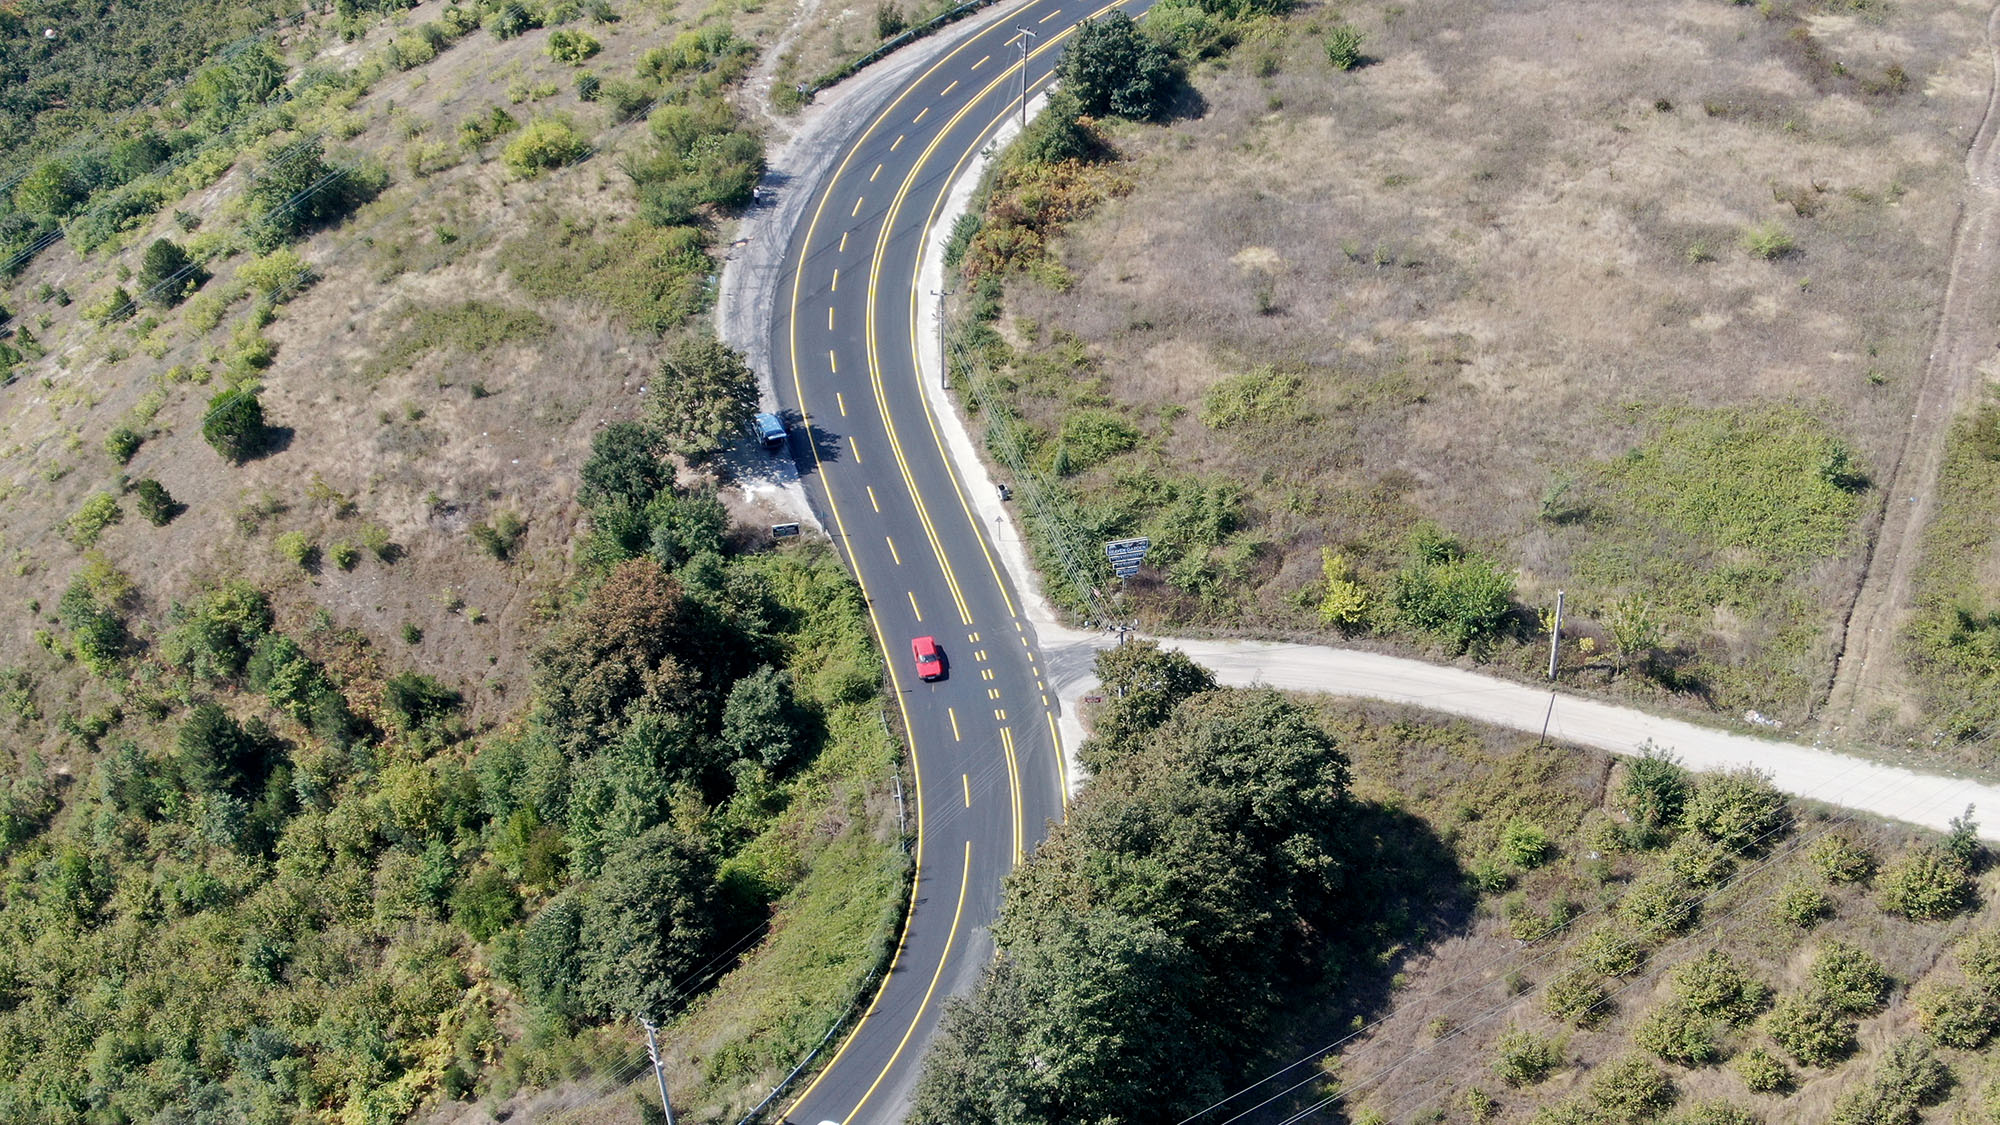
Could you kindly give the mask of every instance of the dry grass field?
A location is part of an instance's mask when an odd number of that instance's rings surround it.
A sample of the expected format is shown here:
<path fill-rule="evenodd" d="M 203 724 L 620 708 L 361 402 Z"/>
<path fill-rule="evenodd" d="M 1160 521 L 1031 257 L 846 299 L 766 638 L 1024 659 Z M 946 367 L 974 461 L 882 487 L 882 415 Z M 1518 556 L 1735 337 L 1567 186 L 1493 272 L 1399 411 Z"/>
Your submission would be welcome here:
<path fill-rule="evenodd" d="M 1460 924 L 1414 936 L 1381 967 L 1390 980 L 1380 1002 L 1326 1009 L 1320 1027 L 1300 1036 L 1309 1047 L 1340 1041 L 1291 1104 L 1310 1103 L 1344 1088 L 1338 1108 L 1348 1122 L 1797 1122 L 1886 1123 L 1918 1119 L 1835 1106 L 1878 1079 L 1892 1044 L 1942 1027 L 1930 1015 L 1937 990 L 1979 979 L 1984 960 L 1959 943 L 1973 933 L 1999 934 L 1992 872 L 1978 877 L 1979 900 L 1967 912 L 1916 922 L 1880 907 L 1900 859 L 1928 842 L 1916 834 L 1828 809 L 1793 808 L 1791 820 L 1717 868 L 1691 859 L 1705 848 L 1692 833 L 1635 848 L 1631 763 L 1587 751 L 1550 755 L 1519 736 L 1328 700 L 1320 715 L 1353 760 L 1355 796 L 1395 807 L 1424 823 L 1462 868 L 1456 877 L 1440 875 L 1435 893 L 1463 878 L 1475 903 Z M 1813 1065 L 1801 1065 L 1773 1033 L 1783 998 L 1825 988 L 1825 951 L 1845 945 L 1877 961 L 1885 979 L 1878 1000 L 1852 1005 L 1852 1045 Z M 1670 1061 L 1643 1028 L 1687 994 L 1690 965 L 1720 952 L 1751 982 L 1741 1009 L 1689 1034 L 1699 1061 Z M 1964 1042 L 1935 1048 L 1954 1081 L 1922 1102 L 1925 1121 L 1986 1121 L 2000 1105 L 1992 1056 Z M 1684 880 L 1699 867 L 1686 893 L 1695 906 L 1684 924 L 1646 920 L 1640 902 L 1676 869 Z M 1646 951 L 1632 967 L 1606 974 L 1593 943 L 1610 926 Z M 1781 1058 L 1790 1078 L 1779 1090 L 1759 1091 L 1747 1079 L 1745 1058 L 1761 1050 Z M 1504 1068 L 1509 1035 L 1516 1046 L 1547 1046 L 1548 1071 L 1529 1075 Z M 1647 1084 L 1611 1081 L 1615 1063 L 1664 1081 L 1650 1100 L 1618 1098 Z M 1586 1012 L 1552 1003 L 1566 986 L 1606 999 Z M 1755 1117 L 1697 1116 L 1699 1104 L 1718 1100 Z M 1259 1098 L 1311 1075 L 1303 1067 L 1259 1092 Z M 1283 1052 L 1271 1069 L 1305 1053 Z M 1524 868 L 1509 856 L 1540 856 Z"/>
<path fill-rule="evenodd" d="M 1993 78 L 1982 6 L 1958 3 L 1481 3 L 1420 0 L 1385 5 L 1306 6 L 1194 75 L 1205 108 L 1165 126 L 1120 126 L 1112 132 L 1132 188 L 1069 229 L 1055 285 L 1010 282 L 1002 330 L 1017 347 L 1021 413 L 1047 435 L 1080 410 L 1109 410 L 1139 431 L 1135 449 L 1072 476 L 1080 494 L 1114 497 L 1104 529 L 1145 532 L 1159 509 L 1136 481 L 1191 481 L 1238 494 L 1226 537 L 1208 551 L 1218 580 L 1203 594 L 1154 575 L 1134 585 L 1132 605 L 1157 624 L 1304 634 L 1317 630 L 1325 550 L 1337 551 L 1379 604 L 1420 519 L 1514 570 L 1520 615 L 1491 657 L 1527 668 L 1539 661 L 1534 613 L 1567 589 L 1578 648 L 1569 675 L 1729 712 L 1755 707 L 1792 722 L 1804 718 L 1832 675 L 1833 633 L 1851 602 L 1867 538 L 1884 502 L 1875 478 L 1896 456 L 1931 343 L 1963 181 L 1961 161 Z M 1361 31 L 1365 66 L 1336 72 L 1324 54 L 1325 32 L 1340 23 Z M 1398 643 L 1428 643 L 1387 621 Z"/>

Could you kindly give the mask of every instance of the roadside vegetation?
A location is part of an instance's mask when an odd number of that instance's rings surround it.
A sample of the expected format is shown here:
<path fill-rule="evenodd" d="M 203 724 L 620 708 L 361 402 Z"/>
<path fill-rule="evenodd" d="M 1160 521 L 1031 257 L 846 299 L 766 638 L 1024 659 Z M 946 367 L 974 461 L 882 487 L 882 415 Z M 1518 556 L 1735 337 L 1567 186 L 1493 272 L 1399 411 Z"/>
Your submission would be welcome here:
<path fill-rule="evenodd" d="M 1753 770 L 1691 774 L 1660 748 L 1629 760 L 1568 748 L 1555 754 L 1520 736 L 1393 708 L 1217 689 L 1198 665 L 1143 644 L 1100 656 L 1107 692 L 1081 756 L 1097 773 L 1067 822 L 1012 880 L 995 933 L 1002 955 L 977 994 L 953 1008 L 918 1091 L 916 1121 L 1221 1120 L 1274 1096 L 1272 1111 L 1317 1106 L 1350 1122 L 1707 1122 L 1984 1120 L 2000 1102 L 2000 1082 L 1983 1049 L 2000 1027 L 2000 915 L 1991 904 L 1992 872 L 1969 815 L 1942 838 L 1791 801 Z"/>
<path fill-rule="evenodd" d="M 1077 612 L 1136 616 L 1152 627 L 1359 641 L 1531 670 L 1541 665 L 1556 590 L 1566 591 L 1565 682 L 1725 714 L 1802 721 L 1825 689 L 1841 623 L 1926 352 L 1960 175 L 1953 136 L 1981 113 L 1978 29 L 1945 12 L 1895 7 L 1850 20 L 1805 2 L 1661 17 L 1692 53 L 1650 54 L 1624 23 L 1579 6 L 1539 11 L 1533 26 L 1576 26 L 1559 59 L 1524 21 L 1443 1 L 1374 11 L 1187 4 L 1156 6 L 1134 25 L 1107 16 L 1078 38 L 1049 109 L 998 162 L 949 246 L 959 285 L 955 380 L 1002 478 L 1030 496 L 1026 530 L 1057 597 Z M 1099 544 L 1137 534 L 1153 541 L 1138 577 L 1113 584 Z M 1872 159 L 1889 136 L 1909 145 L 1889 166 Z M 1966 96 L 1939 93 L 1962 74 Z M 1094 585 L 1109 608 L 1083 605 Z"/>
<path fill-rule="evenodd" d="M 752 373 L 702 330 L 719 231 L 762 172 L 763 142 L 737 100 L 759 51 L 793 14 L 612 3 L 342 3 L 260 36 L 261 6 L 129 11 L 85 67 L 67 40 L 34 53 L 8 97 L 63 97 L 45 78 L 70 75 L 76 109 L 7 151 L 22 164 L 0 207 L 9 265 L 0 297 L 0 532 L 17 627 L 0 635 L 7 777 L 0 803 L 0 1113 L 19 1122 L 447 1119 L 588 1104 L 598 1120 L 637 1121 L 635 1017 L 656 1016 L 684 1121 L 736 1121 L 851 1011 L 894 943 L 909 883 L 890 794 L 898 757 L 856 588 L 822 548 L 771 550 L 761 514 L 726 492 L 714 456 L 739 432 L 755 393 Z M 61 6 L 18 5 L 0 17 L 39 29 Z M 125 51 L 127 30 L 174 41 L 146 60 Z"/>
<path fill-rule="evenodd" d="M 1926 727 L 1964 747 L 1968 757 L 1982 765 L 1991 759 L 1986 747 L 2000 726 L 2000 583 L 1995 582 L 1993 566 L 2000 524 L 2000 406 L 1986 401 L 1956 422 L 1949 437 L 1931 524 L 1927 529 L 1913 595 L 1917 607 L 1905 641 L 1912 681 Z"/>

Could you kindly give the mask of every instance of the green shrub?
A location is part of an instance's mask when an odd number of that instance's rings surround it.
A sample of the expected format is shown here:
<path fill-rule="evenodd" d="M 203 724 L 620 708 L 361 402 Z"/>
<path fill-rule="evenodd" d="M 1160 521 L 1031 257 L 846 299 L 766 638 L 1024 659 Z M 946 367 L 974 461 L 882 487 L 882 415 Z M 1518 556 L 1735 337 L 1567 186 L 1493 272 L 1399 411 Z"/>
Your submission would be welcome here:
<path fill-rule="evenodd" d="M 181 246 L 167 239 L 162 238 L 154 241 L 144 253 L 137 279 L 143 297 L 150 303 L 164 307 L 178 304 L 191 289 L 196 288 L 204 277 Z"/>
<path fill-rule="evenodd" d="M 1835 1005 L 1825 997 L 1807 992 L 1790 994 L 1779 999 L 1767 1019 L 1764 1027 L 1774 1042 L 1800 1064 L 1817 1067 L 1830 1066 L 1848 1057 L 1855 1049 L 1854 1024 L 1840 1019 Z"/>
<path fill-rule="evenodd" d="M 1730 1064 L 1751 1092 L 1773 1094 L 1788 1092 L 1792 1088 L 1794 1080 L 1791 1070 L 1782 1060 L 1761 1046 L 1753 1046 L 1736 1057 Z"/>
<path fill-rule="evenodd" d="M 1724 1099 L 1707 1099 L 1693 1103 L 1669 1117 L 1661 1119 L 1664 1125 L 1764 1125 L 1764 1118 L 1755 1112 Z"/>
<path fill-rule="evenodd" d="M 1676 967 L 1669 976 L 1677 998 L 1699 1013 L 1719 1019 L 1730 1025 L 1741 1025 L 1756 1017 L 1769 1004 L 1771 989 L 1753 977 L 1734 959 L 1719 950 L 1711 950 L 1701 956 Z"/>
<path fill-rule="evenodd" d="M 1665 1060 L 1690 1068 L 1708 1065 L 1721 1057 L 1720 1022 L 1684 1000 L 1673 999 L 1655 1008 L 1633 1030 L 1633 1043 Z"/>
<path fill-rule="evenodd" d="M 1987 929 L 1972 933 L 1960 941 L 1954 949 L 1963 970 L 1972 981 L 2000 999 L 2000 929 Z"/>
<path fill-rule="evenodd" d="M 236 279 L 270 304 L 282 304 L 310 286 L 317 278 L 311 266 L 294 249 L 281 247 L 242 264 L 236 272 Z"/>
<path fill-rule="evenodd" d="M 96 301 L 84 307 L 82 314 L 84 319 L 101 326 L 128 318 L 134 313 L 136 307 L 129 293 L 123 287 L 117 287 Z"/>
<path fill-rule="evenodd" d="M 1511 606 L 1514 579 L 1486 558 L 1470 553 L 1432 528 L 1413 535 L 1411 558 L 1394 578 L 1392 595 L 1399 623 L 1434 636 L 1461 652 L 1498 632 Z"/>
<path fill-rule="evenodd" d="M 1747 228 L 1742 232 L 1741 241 L 1745 250 L 1754 257 L 1764 260 L 1772 260 L 1790 254 L 1795 247 L 1793 240 L 1782 224 L 1772 221 Z"/>
<path fill-rule="evenodd" d="M 1607 1004 L 1608 994 L 1599 974 L 1581 967 L 1567 970 L 1549 981 L 1544 993 L 1544 1008 L 1552 1017 L 1580 1028 L 1595 1027 L 1608 1013 Z"/>
<path fill-rule="evenodd" d="M 1941 920 L 1967 909 L 1974 900 L 1974 884 L 1971 873 L 1959 858 L 1938 845 L 1924 845 L 1911 849 L 1878 878 L 1880 906 L 1885 910 L 1918 921 Z"/>
<path fill-rule="evenodd" d="M 379 524 L 371 523 L 363 526 L 359 531 L 358 536 L 362 545 L 384 563 L 392 563 L 401 555 L 401 547 L 394 542 L 388 529 Z"/>
<path fill-rule="evenodd" d="M 1981 1048 L 2000 1025 L 2000 1004 L 1984 989 L 1973 985 L 1926 980 L 1913 991 L 1912 998 L 1919 1027 L 1934 1040 L 1944 1046 L 1970 1050 Z"/>
<path fill-rule="evenodd" d="M 531 178 L 546 170 L 563 167 L 578 161 L 590 151 L 590 145 L 567 120 L 544 116 L 531 122 L 505 147 L 503 159 L 508 168 L 521 177 Z"/>
<path fill-rule="evenodd" d="M 351 571 L 358 561 L 360 551 L 350 542 L 341 541 L 331 545 L 328 550 L 328 557 L 335 567 L 342 571 Z"/>
<path fill-rule="evenodd" d="M 1790 824 L 1790 812 L 1787 798 L 1770 784 L 1769 774 L 1748 767 L 1700 776 L 1683 814 L 1683 827 L 1743 855 L 1762 849 L 1775 840 Z"/>
<path fill-rule="evenodd" d="M 1345 71 L 1353 69 L 1364 61 L 1362 50 L 1362 37 L 1358 31 L 1346 25 L 1338 25 L 1328 33 L 1325 43 L 1325 52 L 1330 63 L 1336 70 Z"/>
<path fill-rule="evenodd" d="M 104 439 L 103 446 L 107 454 L 121 465 L 128 463 L 143 443 L 143 437 L 129 427 L 119 426 L 111 430 Z"/>
<path fill-rule="evenodd" d="M 1546 830 L 1524 818 L 1516 817 L 1510 819 L 1501 831 L 1499 842 L 1500 851 L 1508 861 L 1523 869 L 1533 869 L 1548 861 L 1555 848 Z"/>
<path fill-rule="evenodd" d="M 1557 1042 L 1548 1037 L 1509 1025 L 1496 1040 L 1493 1070 L 1509 1086 L 1520 1087 L 1538 1084 L 1562 1063 L 1561 1048 Z"/>
<path fill-rule="evenodd" d="M 179 514 L 180 507 L 162 485 L 154 478 L 143 478 L 133 485 L 137 508 L 141 515 L 155 526 L 164 526 Z"/>
<path fill-rule="evenodd" d="M 230 464 L 241 464 L 263 451 L 267 438 L 264 416 L 257 390 L 253 387 L 239 387 L 220 392 L 210 399 L 202 426 L 203 438 Z"/>
<path fill-rule="evenodd" d="M 1803 878 L 1795 878 L 1781 888 L 1773 904 L 1778 917 L 1791 925 L 1804 929 L 1813 928 L 1831 912 L 1831 897 L 1819 886 Z"/>
<path fill-rule="evenodd" d="M 1619 790 L 1618 805 L 1630 818 L 1642 846 L 1652 846 L 1680 823 L 1693 785 L 1692 775 L 1669 753 L 1648 742 L 1642 746 L 1640 756 L 1627 762 L 1625 776 Z"/>
<path fill-rule="evenodd" d="M 1578 945 L 1577 955 L 1590 968 L 1607 976 L 1622 977 L 1635 973 L 1644 965 L 1648 952 L 1645 943 L 1616 921 L 1607 921 L 1595 926 Z"/>
<path fill-rule="evenodd" d="M 1322 623 L 1343 630 L 1357 629 L 1366 623 L 1369 600 L 1367 588 L 1354 577 L 1351 565 L 1346 556 L 1327 548 L 1322 548 L 1322 576 L 1324 585 L 1317 608 L 1317 616 Z"/>
<path fill-rule="evenodd" d="M 1136 447 L 1141 437 L 1138 429 L 1113 412 L 1097 408 L 1083 408 L 1067 414 L 1062 420 L 1057 437 L 1057 447 L 1065 454 L 1068 473 L 1082 472 Z"/>
<path fill-rule="evenodd" d="M 1688 834 L 1675 841 L 1662 856 L 1661 866 L 1686 887 L 1704 889 L 1719 886 L 1733 874 L 1736 865 L 1731 852 L 1726 846 L 1696 834 Z"/>
<path fill-rule="evenodd" d="M 274 541 L 274 547 L 279 556 L 295 566 L 303 569 L 308 568 L 318 554 L 318 549 L 303 531 L 291 530 L 279 534 Z"/>
<path fill-rule="evenodd" d="M 1637 934 L 1648 937 L 1680 934 L 1691 928 L 1698 918 L 1702 896 L 1684 885 L 1668 870 L 1656 867 L 1643 875 L 1630 886 L 1618 905 L 1619 914 L 1630 923 Z"/>
<path fill-rule="evenodd" d="M 1599 1066 L 1591 1076 L 1586 1095 L 1594 1110 L 1593 1120 L 1604 1125 L 1635 1125 L 1653 1120 L 1672 1107 L 1679 1094 L 1668 1078 L 1649 1060 L 1639 1054 L 1627 1054 Z"/>
<path fill-rule="evenodd" d="M 67 535 L 71 542 L 81 548 L 88 548 L 95 544 L 105 528 L 121 521 L 123 514 L 115 496 L 106 492 L 98 492 L 87 498 L 66 522 Z"/>
<path fill-rule="evenodd" d="M 1852 1014 L 1870 1014 L 1880 1009 L 1892 985 L 1880 960 L 1861 948 L 1839 941 L 1828 941 L 1822 945 L 1808 972 L 1808 979 L 1825 1000 L 1839 1011 Z"/>
<path fill-rule="evenodd" d="M 505 873 L 494 867 L 484 867 L 467 877 L 451 897 L 451 919 L 477 941 L 486 941 L 496 936 L 522 913 L 522 902 L 518 892 Z"/>
<path fill-rule="evenodd" d="M 1915 1125 L 1920 1120 L 1922 1107 L 1937 1103 L 1951 1087 L 1954 1078 L 1944 1063 L 1935 1057 L 1931 1044 L 1919 1037 L 1910 1037 L 1893 1044 L 1866 1085 L 1846 1091 L 1836 1101 L 1828 1120 L 1829 1125 Z"/>
<path fill-rule="evenodd" d="M 551 32 L 545 46 L 547 54 L 555 60 L 573 65 L 579 65 L 601 51 L 601 42 L 585 32 L 562 29 Z"/>
<path fill-rule="evenodd" d="M 478 523 L 470 529 L 471 536 L 480 547 L 493 558 L 504 562 L 510 560 L 527 526 L 521 516 L 511 511 L 502 511 L 495 516 L 492 524 Z"/>

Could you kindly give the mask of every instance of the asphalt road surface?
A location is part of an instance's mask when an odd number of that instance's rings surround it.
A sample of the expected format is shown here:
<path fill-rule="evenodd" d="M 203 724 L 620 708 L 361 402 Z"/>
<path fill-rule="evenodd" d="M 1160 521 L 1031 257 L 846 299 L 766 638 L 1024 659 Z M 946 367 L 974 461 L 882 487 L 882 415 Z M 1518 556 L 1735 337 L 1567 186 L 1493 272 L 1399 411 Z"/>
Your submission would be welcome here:
<path fill-rule="evenodd" d="M 1082 18 L 1128 6 L 1029 0 L 1008 9 L 881 98 L 880 109 L 859 118 L 830 174 L 814 184 L 792 187 L 812 196 L 788 243 L 773 312 L 768 354 L 781 405 L 793 413 L 792 451 L 811 502 L 865 590 L 907 733 L 916 775 L 917 869 L 912 909 L 890 973 L 858 1025 L 784 1118 L 802 1124 L 900 1121 L 945 1000 L 973 988 L 993 953 L 987 930 L 999 903 L 1002 880 L 1062 815 L 1067 787 L 1057 743 L 1056 698 L 1038 654 L 1033 626 L 969 501 L 919 382 L 918 272 L 924 237 L 952 182 L 975 161 L 1000 124 L 1020 113 L 1024 75 L 1028 95 L 1047 84 L 1054 59 Z M 935 636 L 946 657 L 948 674 L 934 683 L 920 680 L 910 651 L 913 637 Z"/>

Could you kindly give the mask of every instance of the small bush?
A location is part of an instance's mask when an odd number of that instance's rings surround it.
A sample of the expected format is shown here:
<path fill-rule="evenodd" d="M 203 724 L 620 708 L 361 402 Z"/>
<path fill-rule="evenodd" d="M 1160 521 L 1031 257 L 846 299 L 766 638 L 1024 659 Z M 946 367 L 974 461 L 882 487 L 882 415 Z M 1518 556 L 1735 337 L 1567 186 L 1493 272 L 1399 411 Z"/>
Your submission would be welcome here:
<path fill-rule="evenodd" d="M 1988 929 L 1970 934 L 1956 945 L 1955 952 L 1962 969 L 1973 982 L 2000 998 L 2000 929 Z"/>
<path fill-rule="evenodd" d="M 1543 1081 L 1561 1062 L 1560 1048 L 1553 1039 L 1509 1025 L 1501 1034 L 1496 1043 L 1496 1056 L 1492 1065 L 1495 1072 L 1507 1085 L 1516 1087 L 1529 1086 Z"/>
<path fill-rule="evenodd" d="M 1692 775 L 1672 755 L 1649 743 L 1641 747 L 1641 756 L 1627 763 L 1625 776 L 1618 795 L 1618 807 L 1630 817 L 1641 846 L 1653 846 L 1680 823 L 1693 787 Z"/>
<path fill-rule="evenodd" d="M 531 178 L 546 170 L 563 167 L 579 160 L 589 152 L 589 145 L 568 122 L 559 118 L 538 118 L 523 129 L 519 135 L 505 147 L 503 159 L 508 168 L 521 177 Z"/>
<path fill-rule="evenodd" d="M 1720 1025 L 1718 1020 L 1702 1012 L 1684 1000 L 1676 999 L 1662 1004 L 1647 1015 L 1633 1031 L 1633 1043 L 1665 1060 L 1690 1068 L 1708 1065 L 1721 1058 Z"/>
<path fill-rule="evenodd" d="M 1848 1057 L 1855 1049 L 1854 1024 L 1840 1019 L 1835 1005 L 1826 998 L 1809 992 L 1789 994 L 1777 1001 L 1764 1026 L 1774 1042 L 1802 1065 L 1818 1067 L 1830 1066 Z"/>
<path fill-rule="evenodd" d="M 71 542 L 82 549 L 94 545 L 106 527 L 120 522 L 123 514 L 115 496 L 105 491 L 91 495 L 66 522 L 67 534 Z"/>
<path fill-rule="evenodd" d="M 551 32 L 545 47 L 546 53 L 555 60 L 573 65 L 579 65 L 601 51 L 601 42 L 585 32 L 562 29 Z"/>
<path fill-rule="evenodd" d="M 335 543 L 328 548 L 328 557 L 335 567 L 342 571 L 350 571 L 358 563 L 359 551 L 353 544 L 343 541 Z"/>
<path fill-rule="evenodd" d="M 1741 1025 L 1756 1017 L 1769 1003 L 1771 989 L 1753 977 L 1734 959 L 1718 950 L 1712 950 L 1675 968 L 1670 978 L 1677 997 L 1697 1012 L 1719 1019 L 1730 1025 Z"/>
<path fill-rule="evenodd" d="M 1359 32 L 1348 26 L 1342 25 L 1334 27 L 1328 34 L 1325 43 L 1326 54 L 1330 64 L 1337 70 L 1344 71 L 1353 69 L 1363 62 L 1362 46 L 1363 40 Z"/>
<path fill-rule="evenodd" d="M 415 645 L 422 642 L 424 635 L 423 630 L 414 623 L 406 622 L 401 627 L 399 633 L 401 640 L 408 645 Z"/>
<path fill-rule="evenodd" d="M 503 562 L 510 560 L 526 529 L 526 523 L 518 514 L 511 511 L 502 511 L 496 515 L 492 524 L 481 523 L 474 526 L 469 533 L 477 544 L 492 557 Z"/>
<path fill-rule="evenodd" d="M 1840 941 L 1828 941 L 1823 945 L 1808 972 L 1809 979 L 1825 999 L 1839 1011 L 1857 1015 L 1873 1013 L 1881 1008 L 1891 984 L 1881 961 L 1863 949 Z"/>
<path fill-rule="evenodd" d="M 1935 844 L 1913 848 L 1882 874 L 1879 880 L 1879 903 L 1884 910 L 1918 921 L 1942 920 L 1966 909 L 1973 903 L 1974 885 L 1971 873 L 1958 857 Z"/>
<path fill-rule="evenodd" d="M 1769 775 L 1748 767 L 1725 772 L 1701 775 L 1683 814 L 1683 826 L 1703 837 L 1722 844 L 1742 855 L 1767 847 L 1789 824 L 1790 812 L 1787 798 L 1770 784 Z"/>
<path fill-rule="evenodd" d="M 1791 880 L 1781 889 L 1773 904 L 1778 917 L 1791 925 L 1804 929 L 1812 929 L 1831 912 L 1831 899 L 1822 888 L 1804 878 Z"/>
<path fill-rule="evenodd" d="M 2000 1024 L 2000 1006 L 1987 991 L 1974 985 L 1927 981 L 1914 990 L 1912 998 L 1919 1027 L 1935 1041 L 1947 1047 L 1975 1050 L 1984 1045 Z"/>
<path fill-rule="evenodd" d="M 241 464 L 263 451 L 267 436 L 263 411 L 257 391 L 249 386 L 224 391 L 211 398 L 202 425 L 203 438 L 230 464 Z"/>
<path fill-rule="evenodd" d="M 1500 851 L 1508 861 L 1523 869 L 1532 869 L 1540 866 L 1550 858 L 1554 849 L 1549 835 L 1543 828 L 1524 818 L 1516 817 L 1509 820 L 1502 830 L 1499 843 Z"/>
<path fill-rule="evenodd" d="M 1761 1046 L 1753 1046 L 1736 1057 L 1731 1065 L 1750 1091 L 1757 1093 L 1775 1094 L 1787 1092 L 1793 1087 L 1794 1078 L 1790 1068 L 1779 1058 Z"/>
<path fill-rule="evenodd" d="M 1756 1112 L 1723 1099 L 1706 1099 L 1692 1104 L 1669 1117 L 1662 1119 L 1665 1125 L 1763 1125 L 1764 1119 Z"/>
<path fill-rule="evenodd" d="M 154 478 L 142 478 L 133 486 L 138 512 L 154 526 L 164 526 L 179 514 L 179 506 L 164 487 Z"/>
<path fill-rule="evenodd" d="M 1637 972 L 1644 964 L 1648 954 L 1645 944 L 1617 922 L 1604 922 L 1593 928 L 1577 946 L 1577 956 L 1595 971 L 1611 977 L 1624 977 Z"/>
<path fill-rule="evenodd" d="M 1773 260 L 1790 254 L 1796 248 L 1793 240 L 1783 226 L 1774 220 L 1770 222 L 1747 228 L 1742 232 L 1741 241 L 1744 248 L 1753 257 L 1763 260 Z"/>
<path fill-rule="evenodd" d="M 119 426 L 109 432 L 103 442 L 105 452 L 121 465 L 128 463 L 143 443 L 143 437 L 129 427 Z"/>
<path fill-rule="evenodd" d="M 1639 1054 L 1627 1054 L 1602 1065 L 1592 1074 L 1587 1090 L 1587 1098 L 1596 1111 L 1594 1120 L 1608 1125 L 1630 1125 L 1653 1120 L 1673 1106 L 1679 1095 L 1671 1081 L 1649 1060 Z"/>
<path fill-rule="evenodd" d="M 317 548 L 303 531 L 294 530 L 280 533 L 273 542 L 278 555 L 295 566 L 303 569 L 308 568 L 317 556 Z"/>
<path fill-rule="evenodd" d="M 1827 1125 L 1917 1125 L 1922 1107 L 1937 1103 L 1950 1088 L 1953 1078 L 1948 1068 L 1935 1057 L 1930 1043 L 1914 1036 L 1893 1044 L 1868 1084 L 1844 1092 L 1835 1102 Z"/>
<path fill-rule="evenodd" d="M 1619 903 L 1619 912 L 1640 936 L 1653 937 L 1682 934 L 1695 923 L 1699 914 L 1701 896 L 1683 884 L 1666 869 L 1655 868 L 1634 882 Z"/>
<path fill-rule="evenodd" d="M 1606 1001 L 1608 994 L 1600 975 L 1585 968 L 1573 968 L 1558 975 L 1547 985 L 1544 995 L 1544 1008 L 1552 1017 L 1580 1028 L 1593 1027 L 1607 1015 Z"/>
<path fill-rule="evenodd" d="M 1704 889 L 1718 886 L 1732 875 L 1736 865 L 1731 852 L 1726 846 L 1695 834 L 1689 834 L 1676 841 L 1662 857 L 1662 866 L 1684 885 L 1691 888 Z"/>

